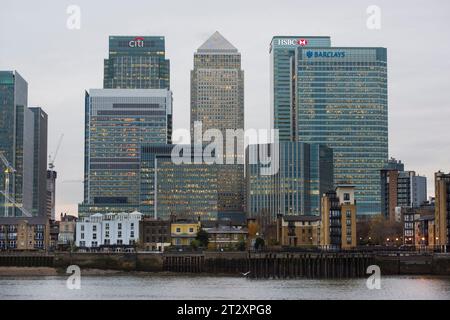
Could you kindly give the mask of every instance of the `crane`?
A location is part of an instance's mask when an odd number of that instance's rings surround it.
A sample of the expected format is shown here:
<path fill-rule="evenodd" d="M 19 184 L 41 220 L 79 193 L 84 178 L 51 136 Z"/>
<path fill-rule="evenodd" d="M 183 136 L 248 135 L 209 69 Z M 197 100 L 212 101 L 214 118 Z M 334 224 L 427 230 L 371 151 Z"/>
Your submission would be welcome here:
<path fill-rule="evenodd" d="M 5 204 L 4 202 L 5 207 L 5 211 L 4 216 L 7 217 L 9 216 L 9 211 L 10 201 L 11 199 L 9 195 L 10 187 L 10 180 L 11 174 L 15 175 L 14 174 L 16 171 L 9 162 L 4 155 L 4 151 L 0 151 L 0 160 L 2 161 L 6 168 L 4 172 L 5 174 L 5 183 L 4 181 L 5 187 L 5 191 L 3 192 L 4 191 L 0 192 L 4 195 L 5 199 Z"/>
<path fill-rule="evenodd" d="M 3 191 L 0 190 L 0 192 L 5 198 L 5 205 L 11 203 L 12 205 L 20 210 L 24 216 L 28 217 L 32 217 L 32 214 L 26 210 L 23 206 L 19 204 L 12 198 Z M 5 214 L 9 213 L 7 212 L 9 211 L 5 210 Z"/>
<path fill-rule="evenodd" d="M 49 156 L 49 165 L 48 165 L 50 170 L 53 170 L 55 166 L 54 163 L 56 159 L 57 155 L 61 145 L 64 134 L 61 134 L 61 135 L 58 142 L 57 147 L 52 159 L 50 155 Z"/>

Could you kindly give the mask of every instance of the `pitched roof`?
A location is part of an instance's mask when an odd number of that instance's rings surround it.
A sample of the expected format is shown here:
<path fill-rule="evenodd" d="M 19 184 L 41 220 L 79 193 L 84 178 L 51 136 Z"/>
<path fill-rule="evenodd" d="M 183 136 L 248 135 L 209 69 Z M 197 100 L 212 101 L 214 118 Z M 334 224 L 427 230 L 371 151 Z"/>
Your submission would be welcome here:
<path fill-rule="evenodd" d="M 235 47 L 227 40 L 217 31 L 212 35 L 198 48 L 197 52 L 200 53 L 238 53 L 238 51 L 236 47 Z"/>

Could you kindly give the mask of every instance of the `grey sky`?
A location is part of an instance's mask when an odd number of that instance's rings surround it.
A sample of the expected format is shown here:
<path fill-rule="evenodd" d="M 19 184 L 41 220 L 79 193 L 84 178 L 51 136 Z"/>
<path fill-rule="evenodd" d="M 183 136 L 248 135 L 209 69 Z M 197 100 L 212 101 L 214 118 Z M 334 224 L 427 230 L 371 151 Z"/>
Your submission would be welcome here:
<path fill-rule="evenodd" d="M 147 1 L 139 0 L 117 1 L 44 1 L 0 0 L 0 70 L 16 69 L 29 83 L 29 104 L 43 107 L 49 116 L 49 152 L 54 152 L 60 133 L 66 134 L 56 162 L 58 174 L 57 193 L 57 212 L 66 211 L 76 214 L 76 206 L 82 199 L 82 184 L 73 180 L 81 181 L 83 176 L 83 155 L 84 89 L 101 88 L 103 83 L 103 59 L 107 57 L 109 35 L 161 35 L 166 37 L 166 55 L 171 61 L 171 85 L 174 95 L 174 128 L 189 128 L 190 90 L 189 75 L 193 62 L 193 53 L 216 29 L 241 51 L 245 80 L 245 106 L 246 128 L 269 128 L 269 43 L 273 35 L 330 35 L 334 46 L 381 46 L 388 47 L 390 155 L 406 162 L 406 168 L 428 176 L 429 195 L 434 194 L 433 173 L 438 170 L 450 171 L 450 30 L 450 2 L 446 0 L 410 1 L 350 0 L 334 1 L 330 0 L 314 1 L 289 0 L 281 1 L 208 0 L 194 1 L 179 0 Z M 377 4 L 382 10 L 381 30 L 366 29 L 366 7 Z M 81 9 L 81 30 L 66 29 L 67 5 L 78 5 Z"/>

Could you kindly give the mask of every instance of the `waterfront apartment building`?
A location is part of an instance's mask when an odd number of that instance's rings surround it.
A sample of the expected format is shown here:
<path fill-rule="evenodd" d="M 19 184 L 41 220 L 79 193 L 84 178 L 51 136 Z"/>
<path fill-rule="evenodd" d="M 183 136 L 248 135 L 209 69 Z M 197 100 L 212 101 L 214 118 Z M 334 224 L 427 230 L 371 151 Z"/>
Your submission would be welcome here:
<path fill-rule="evenodd" d="M 217 31 L 205 41 L 194 54 L 194 67 L 191 73 L 191 140 L 194 144 L 203 145 L 203 141 L 194 136 L 194 127 L 196 122 L 201 122 L 201 134 L 210 129 L 220 130 L 225 140 L 227 130 L 244 130 L 244 72 L 241 68 L 241 55 L 235 47 Z M 232 164 L 225 164 L 219 166 L 219 207 L 219 211 L 243 212 L 243 179 L 244 175 L 243 156 L 243 139 L 233 139 L 227 143 L 236 142 L 235 150 L 227 150 L 224 146 L 224 164 L 228 158 Z"/>
<path fill-rule="evenodd" d="M 355 186 L 346 186 L 342 185 L 337 187 L 335 191 L 330 191 L 323 195 L 322 199 L 321 234 L 320 244 L 323 248 L 330 249 L 350 249 L 356 247 L 357 243 L 356 226 L 356 217 L 357 211 L 355 190 Z"/>
<path fill-rule="evenodd" d="M 189 215 L 199 217 L 203 220 L 217 219 L 219 214 L 218 207 L 218 166 L 205 163 L 194 164 L 195 155 L 202 155 L 189 145 L 153 144 L 146 144 L 141 147 L 140 170 L 140 211 L 147 216 L 167 220 L 173 215 Z M 175 147 L 180 151 L 179 155 L 185 159 L 185 163 L 174 162 L 172 158 L 172 151 Z"/>
<path fill-rule="evenodd" d="M 139 223 L 142 217 L 141 213 L 136 211 L 129 213 L 112 213 L 104 214 L 98 213 L 78 220 L 76 224 L 76 247 L 89 248 L 134 246 L 139 239 Z"/>
<path fill-rule="evenodd" d="M 278 215 L 277 220 L 277 241 L 279 245 L 291 247 L 308 247 L 319 246 L 320 244 L 321 216 L 290 215 L 286 216 L 282 215 Z"/>
<path fill-rule="evenodd" d="M 61 213 L 60 217 L 59 226 L 58 242 L 58 246 L 68 247 L 75 243 L 76 223 L 78 219 L 77 217 L 71 215 L 63 214 Z"/>
<path fill-rule="evenodd" d="M 140 155 L 141 145 L 145 143 L 166 144 L 171 143 L 172 125 L 172 93 L 167 89 L 92 89 L 86 94 L 85 105 L 85 155 L 84 190 L 84 202 L 79 205 L 79 213 L 81 217 L 94 213 L 127 212 L 138 210 L 140 201 Z"/>
<path fill-rule="evenodd" d="M 398 207 L 402 208 L 405 207 L 416 208 L 422 205 L 427 200 L 427 179 L 423 176 L 419 176 L 413 171 L 405 171 L 387 167 L 380 171 L 381 185 L 381 214 L 392 221 L 395 221 L 395 211 Z"/>
<path fill-rule="evenodd" d="M 48 249 L 50 242 L 50 226 L 49 221 L 46 217 L 40 216 L 35 217 L 0 217 L 0 251 L 5 250 L 19 250 L 36 251 L 34 250 L 42 251 Z"/>
<path fill-rule="evenodd" d="M 0 151 L 3 155 L 5 161 L 15 169 L 6 175 L 6 164 L 1 160 L 0 167 L 0 216 L 23 216 L 20 208 L 34 216 L 45 216 L 44 206 L 45 202 L 45 180 L 47 149 L 47 116 L 41 108 L 28 108 L 28 84 L 17 71 L 0 71 Z M 5 192 L 10 199 L 5 207 Z M 9 183 L 5 189 L 5 182 Z"/>
<path fill-rule="evenodd" d="M 160 36 L 109 36 L 109 58 L 104 60 L 104 88 L 115 89 L 170 89 L 170 61 L 165 56 L 165 38 Z"/>
<path fill-rule="evenodd" d="M 140 222 L 139 233 L 140 231 L 139 242 L 141 248 L 147 251 L 164 251 L 164 248 L 171 245 L 171 220 L 156 219 L 154 218 L 144 216 Z"/>
<path fill-rule="evenodd" d="M 447 253 L 450 249 L 450 173 L 447 174 L 439 171 L 440 172 L 435 173 L 435 231 L 436 245 L 442 248 L 446 249 Z"/>
<path fill-rule="evenodd" d="M 236 250 L 241 250 L 245 248 L 247 242 L 248 234 L 248 228 L 241 226 L 223 225 L 219 225 L 219 224 L 213 227 L 207 228 L 202 227 L 208 234 L 208 249 L 217 250 L 227 249 Z M 244 244 L 243 248 L 239 246 L 242 244 Z"/>
<path fill-rule="evenodd" d="M 271 44 L 271 56 L 272 72 L 271 81 L 273 126 L 280 129 L 280 140 L 299 141 L 310 143 L 323 144 L 333 149 L 334 155 L 334 179 L 336 184 L 351 184 L 355 186 L 358 214 L 363 215 L 381 213 L 380 198 L 379 171 L 384 168 L 388 157 L 388 111 L 387 88 L 387 53 L 386 48 L 331 47 L 329 37 L 274 37 Z"/>
<path fill-rule="evenodd" d="M 246 205 L 248 217 L 266 217 L 268 221 L 275 222 L 279 214 L 286 216 L 292 215 L 320 216 L 321 200 L 321 195 L 334 187 L 333 178 L 333 150 L 323 145 L 296 142 L 282 141 L 280 143 L 269 144 L 249 145 L 246 151 L 246 192 L 247 198 Z M 264 159 L 262 155 L 270 155 L 270 164 Z"/>
<path fill-rule="evenodd" d="M 192 241 L 195 240 L 198 232 L 200 230 L 201 224 L 199 220 L 188 218 L 180 218 L 175 220 L 171 224 L 171 235 L 172 245 L 177 247 L 190 246 Z"/>

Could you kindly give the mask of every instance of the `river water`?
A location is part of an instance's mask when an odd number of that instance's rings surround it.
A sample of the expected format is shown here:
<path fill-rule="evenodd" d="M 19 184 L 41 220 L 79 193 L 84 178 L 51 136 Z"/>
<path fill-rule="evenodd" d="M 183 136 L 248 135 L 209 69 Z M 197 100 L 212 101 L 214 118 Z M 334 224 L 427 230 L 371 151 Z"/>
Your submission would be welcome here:
<path fill-rule="evenodd" d="M 112 276 L 85 276 L 81 278 L 80 289 L 67 289 L 67 277 L 59 276 L 23 277 L 0 276 L 0 299 L 121 299 L 146 299 L 155 300 L 162 299 L 166 300 L 179 299 L 216 299 L 220 300 L 233 299 L 361 299 L 367 300 L 374 299 L 429 299 L 450 300 L 450 277 L 403 276 L 381 277 L 381 289 L 368 290 L 365 279 L 333 280 L 253 280 L 242 277 L 214 277 L 196 276 L 192 277 L 182 276 L 110 275 Z"/>

